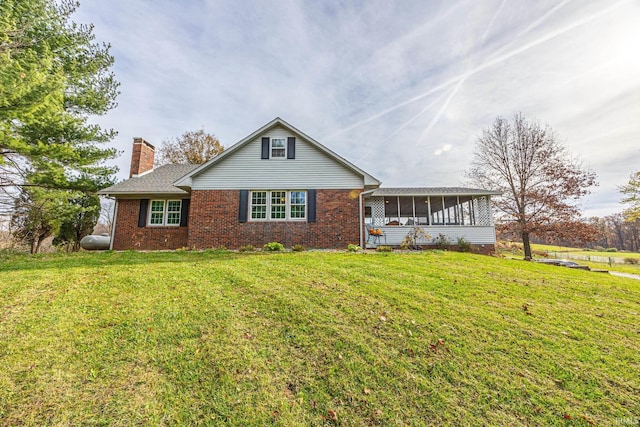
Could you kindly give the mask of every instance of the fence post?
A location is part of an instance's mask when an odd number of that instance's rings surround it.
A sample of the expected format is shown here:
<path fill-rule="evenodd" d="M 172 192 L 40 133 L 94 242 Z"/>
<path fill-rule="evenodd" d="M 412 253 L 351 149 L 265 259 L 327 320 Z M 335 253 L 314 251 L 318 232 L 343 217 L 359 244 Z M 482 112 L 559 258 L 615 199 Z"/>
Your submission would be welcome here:
<path fill-rule="evenodd" d="M 609 266 L 612 267 L 612 259 L 613 258 L 609 257 Z"/>

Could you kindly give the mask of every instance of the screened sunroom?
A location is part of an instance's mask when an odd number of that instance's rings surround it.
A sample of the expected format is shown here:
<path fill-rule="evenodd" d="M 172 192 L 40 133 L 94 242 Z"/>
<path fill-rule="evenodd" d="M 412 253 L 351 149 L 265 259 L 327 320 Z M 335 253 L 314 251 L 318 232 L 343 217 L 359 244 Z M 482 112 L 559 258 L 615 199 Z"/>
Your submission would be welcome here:
<path fill-rule="evenodd" d="M 491 196 L 501 194 L 493 191 L 465 188 L 379 188 L 365 194 L 364 203 L 365 245 L 370 246 L 384 244 L 395 246 L 400 244 L 413 227 L 419 227 L 432 238 L 419 243 L 426 245 L 432 243 L 432 239 L 443 234 L 449 241 L 456 242 L 459 237 L 475 245 L 495 245 L 495 229 L 492 215 Z M 380 233 L 378 236 L 371 236 L 369 231 L 373 229 Z"/>

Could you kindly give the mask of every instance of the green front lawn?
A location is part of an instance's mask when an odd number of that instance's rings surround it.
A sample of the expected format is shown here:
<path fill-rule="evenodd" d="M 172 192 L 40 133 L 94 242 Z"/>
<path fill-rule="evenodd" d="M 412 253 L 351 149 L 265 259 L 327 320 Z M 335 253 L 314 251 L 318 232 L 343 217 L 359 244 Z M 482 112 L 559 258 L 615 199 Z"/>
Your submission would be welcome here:
<path fill-rule="evenodd" d="M 243 254 L 222 252 L 100 253 L 38 256 L 4 256 L 0 263 L 0 425 L 192 425 L 464 425 L 614 425 L 640 418 L 640 281 L 519 261 L 447 252 L 430 251 L 418 253 L 325 253 Z"/>

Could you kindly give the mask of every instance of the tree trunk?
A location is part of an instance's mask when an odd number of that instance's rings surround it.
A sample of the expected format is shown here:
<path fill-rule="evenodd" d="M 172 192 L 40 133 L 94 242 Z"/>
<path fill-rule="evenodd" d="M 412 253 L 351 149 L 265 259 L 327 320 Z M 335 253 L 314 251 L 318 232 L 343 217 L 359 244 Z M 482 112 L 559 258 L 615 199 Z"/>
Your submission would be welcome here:
<path fill-rule="evenodd" d="M 42 242 L 42 238 L 39 238 L 36 243 L 35 250 L 33 253 L 35 254 L 39 253 L 41 246 Z"/>
<path fill-rule="evenodd" d="M 526 260 L 530 260 L 532 259 L 531 246 L 530 242 L 529 233 L 527 232 L 522 232 L 521 237 L 522 235 L 522 239 L 524 251 L 524 259 Z"/>

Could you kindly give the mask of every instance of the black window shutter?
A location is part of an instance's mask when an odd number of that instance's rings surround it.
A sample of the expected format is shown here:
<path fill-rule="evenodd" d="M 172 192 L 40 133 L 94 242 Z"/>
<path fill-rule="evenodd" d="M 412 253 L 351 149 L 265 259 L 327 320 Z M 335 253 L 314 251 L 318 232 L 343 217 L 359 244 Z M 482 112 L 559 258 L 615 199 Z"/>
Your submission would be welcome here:
<path fill-rule="evenodd" d="M 242 223 L 247 222 L 248 202 L 249 191 L 247 190 L 240 190 L 239 212 L 238 219 L 239 217 L 239 222 Z"/>
<path fill-rule="evenodd" d="M 269 137 L 263 137 L 262 140 L 262 144 L 261 159 L 269 159 L 269 146 L 270 141 Z"/>
<path fill-rule="evenodd" d="M 296 140 L 295 137 L 288 137 L 287 140 L 287 159 L 295 159 L 295 144 Z"/>
<path fill-rule="evenodd" d="M 138 222 L 138 227 L 144 227 L 146 226 L 147 214 L 149 199 L 141 199 L 140 202 L 140 206 Z"/>
<path fill-rule="evenodd" d="M 309 189 L 311 190 L 307 190 L 308 202 L 307 211 L 308 209 L 308 222 L 313 223 L 317 222 L 316 221 L 316 190 L 314 189 Z"/>
<path fill-rule="evenodd" d="M 190 199 L 182 199 L 181 207 L 180 226 L 185 228 L 188 224 L 188 217 L 189 213 Z"/>

